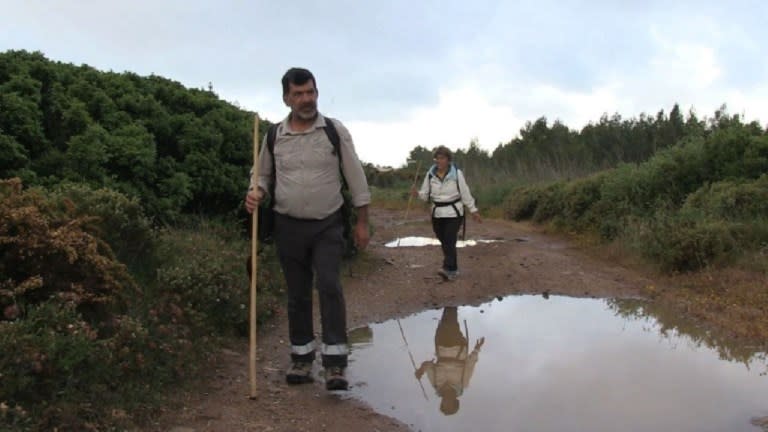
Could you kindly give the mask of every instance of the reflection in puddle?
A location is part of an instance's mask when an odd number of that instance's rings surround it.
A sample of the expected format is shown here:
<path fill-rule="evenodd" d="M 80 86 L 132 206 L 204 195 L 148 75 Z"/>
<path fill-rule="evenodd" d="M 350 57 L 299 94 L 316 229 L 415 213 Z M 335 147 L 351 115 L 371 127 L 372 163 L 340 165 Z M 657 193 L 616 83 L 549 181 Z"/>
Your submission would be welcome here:
<path fill-rule="evenodd" d="M 402 237 L 385 244 L 386 247 L 394 248 L 395 247 L 409 247 L 432 246 L 432 245 L 439 246 L 440 244 L 439 240 L 435 238 L 421 237 Z M 479 243 L 492 243 L 500 240 L 473 240 L 461 240 L 457 241 L 457 247 L 475 246 Z"/>
<path fill-rule="evenodd" d="M 476 307 L 452 307 L 424 312 L 407 318 L 376 324 L 351 332 L 352 351 L 348 373 L 352 383 L 351 396 L 362 400 L 381 413 L 395 417 L 420 431 L 741 431 L 758 432 L 753 419 L 768 415 L 768 380 L 764 353 L 755 353 L 739 362 L 725 360 L 719 352 L 680 332 L 663 332 L 657 319 L 627 314 L 621 300 L 579 299 L 556 296 L 512 296 Z"/>

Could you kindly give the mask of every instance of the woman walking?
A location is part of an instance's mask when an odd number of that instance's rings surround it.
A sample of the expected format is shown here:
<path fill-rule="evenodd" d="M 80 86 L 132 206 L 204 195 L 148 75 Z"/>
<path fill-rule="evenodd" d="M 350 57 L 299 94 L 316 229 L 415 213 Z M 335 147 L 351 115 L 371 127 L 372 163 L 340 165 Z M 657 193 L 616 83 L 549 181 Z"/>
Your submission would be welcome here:
<path fill-rule="evenodd" d="M 459 273 L 458 268 L 456 245 L 459 230 L 464 219 L 464 206 L 468 209 L 474 220 L 480 223 L 482 221 L 469 187 L 466 182 L 462 171 L 452 163 L 452 153 L 446 146 L 438 146 L 433 153 L 434 163 L 430 168 L 419 191 L 413 190 L 412 193 L 419 196 L 422 200 L 431 202 L 432 206 L 431 210 L 433 231 L 441 244 L 443 255 L 443 266 L 437 273 L 446 280 L 455 280 Z"/>

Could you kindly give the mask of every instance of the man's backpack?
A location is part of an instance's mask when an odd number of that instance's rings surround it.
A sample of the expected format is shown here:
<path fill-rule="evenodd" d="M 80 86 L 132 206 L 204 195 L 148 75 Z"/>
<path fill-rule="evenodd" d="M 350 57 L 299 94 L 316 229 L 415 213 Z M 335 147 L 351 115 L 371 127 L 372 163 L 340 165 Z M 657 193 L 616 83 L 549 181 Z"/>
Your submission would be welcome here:
<path fill-rule="evenodd" d="M 270 153 L 272 165 L 271 184 L 269 192 L 270 199 L 266 206 L 259 207 L 259 240 L 268 243 L 273 242 L 274 222 L 274 213 L 276 178 L 276 166 L 274 152 L 275 144 L 279 123 L 271 125 L 267 132 L 267 147 Z M 337 130 L 331 118 L 325 116 L 325 125 L 324 130 L 329 140 L 333 147 L 333 154 L 337 156 L 339 161 L 339 171 L 341 175 L 342 183 L 342 194 L 344 198 L 344 203 L 342 206 L 342 213 L 344 229 L 343 233 L 346 244 L 345 253 L 354 253 L 354 247 L 351 234 L 352 220 L 353 214 L 352 210 L 351 197 L 348 190 L 348 186 L 341 169 L 342 163 L 342 154 L 340 150 L 340 138 Z"/>

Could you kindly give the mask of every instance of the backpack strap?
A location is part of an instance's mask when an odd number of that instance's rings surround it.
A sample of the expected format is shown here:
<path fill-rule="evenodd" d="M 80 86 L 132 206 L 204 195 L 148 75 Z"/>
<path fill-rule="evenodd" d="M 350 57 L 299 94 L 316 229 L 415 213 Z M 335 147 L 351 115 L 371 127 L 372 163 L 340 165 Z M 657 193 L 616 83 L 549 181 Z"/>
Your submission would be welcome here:
<path fill-rule="evenodd" d="M 427 184 L 428 182 L 428 188 L 427 199 L 430 200 L 431 200 L 431 181 L 434 176 L 432 173 L 431 167 L 430 170 L 428 171 L 427 180 L 428 178 Z"/>
<path fill-rule="evenodd" d="M 342 189 L 346 189 L 348 187 L 343 171 L 342 166 L 343 162 L 342 158 L 342 154 L 340 150 L 340 137 L 333 121 L 330 117 L 324 117 L 325 121 L 325 125 L 324 130 L 327 136 L 333 147 L 333 154 L 336 155 L 339 161 L 339 169 L 341 177 L 342 185 Z"/>
<path fill-rule="evenodd" d="M 324 130 L 329 140 L 333 146 L 333 154 L 338 156 L 340 164 L 341 162 L 340 141 L 340 137 L 334 123 L 331 118 L 325 116 L 325 125 Z"/>
<path fill-rule="evenodd" d="M 461 225 L 462 232 L 461 239 L 466 241 L 466 218 L 467 210 L 465 209 L 462 214 L 462 218 Z M 463 177 L 463 174 L 458 167 L 454 165 L 457 172 L 457 177 L 456 181 L 457 189 L 459 193 L 459 200 L 462 200 L 461 193 L 459 177 L 460 173 Z"/>
<path fill-rule="evenodd" d="M 270 195 L 270 208 L 274 207 L 275 198 L 274 197 L 276 185 L 276 167 L 274 151 L 275 144 L 279 123 L 275 123 L 270 126 L 267 133 L 267 147 L 270 154 L 272 166 L 271 177 L 271 181 L 269 193 Z"/>

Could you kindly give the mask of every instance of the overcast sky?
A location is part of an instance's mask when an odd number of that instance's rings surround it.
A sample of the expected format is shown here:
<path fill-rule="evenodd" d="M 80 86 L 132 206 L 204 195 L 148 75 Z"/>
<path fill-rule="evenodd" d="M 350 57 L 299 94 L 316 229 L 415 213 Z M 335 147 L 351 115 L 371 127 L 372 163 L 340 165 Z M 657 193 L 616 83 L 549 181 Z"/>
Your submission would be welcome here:
<path fill-rule="evenodd" d="M 628 117 L 670 109 L 676 101 L 685 112 L 693 108 L 699 116 L 710 116 L 724 102 L 732 113 L 744 114 L 747 120 L 768 121 L 768 1 L 615 1 L 538 0 L 534 2 L 482 0 L 464 1 L 389 0 L 373 2 L 348 0 L 294 1 L 197 0 L 0 0 L 0 51 L 19 49 L 42 52 L 50 59 L 115 71 L 132 71 L 141 75 L 158 74 L 199 89 L 211 82 L 217 95 L 276 122 L 288 113 L 281 99 L 280 77 L 291 66 L 302 66 L 314 71 L 320 93 L 320 112 L 341 119 L 351 131 L 361 159 L 382 165 L 401 165 L 414 146 L 464 148 L 476 137 L 481 147 L 489 150 L 516 137 L 524 123 L 545 116 L 576 129 L 608 112 Z"/>

